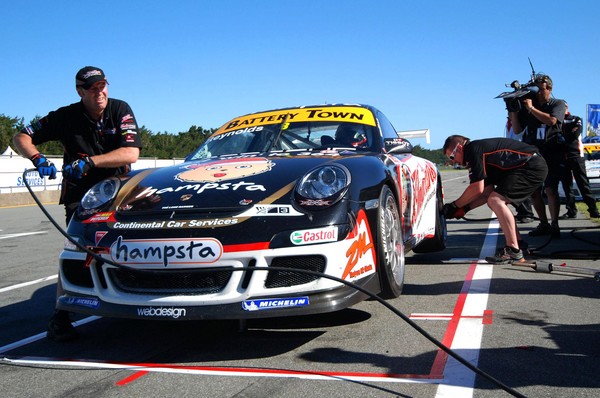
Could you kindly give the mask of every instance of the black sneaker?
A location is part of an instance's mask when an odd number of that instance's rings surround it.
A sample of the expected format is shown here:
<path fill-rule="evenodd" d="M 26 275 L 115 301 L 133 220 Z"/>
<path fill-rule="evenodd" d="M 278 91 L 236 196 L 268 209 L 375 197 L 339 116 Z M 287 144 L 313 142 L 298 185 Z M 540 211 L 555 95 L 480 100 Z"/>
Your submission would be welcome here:
<path fill-rule="evenodd" d="M 541 222 L 537 227 L 528 233 L 529 236 L 539 236 L 550 235 L 552 231 L 552 228 L 550 224 L 546 222 Z"/>
<path fill-rule="evenodd" d="M 600 218 L 600 212 L 597 210 L 593 211 L 589 211 L 591 219 L 592 218 Z"/>
<path fill-rule="evenodd" d="M 488 263 L 497 264 L 501 264 L 524 263 L 525 259 L 523 253 L 520 249 L 516 252 L 511 248 L 506 246 L 499 250 L 494 257 L 486 257 L 485 259 Z"/>
<path fill-rule="evenodd" d="M 577 217 L 577 213 L 568 212 L 564 214 L 560 216 L 559 215 L 559 219 L 573 219 Z"/>
<path fill-rule="evenodd" d="M 48 324 L 47 334 L 47 338 L 56 342 L 63 342 L 75 340 L 79 337 L 79 334 L 73 326 L 69 317 L 68 312 L 64 311 L 56 311 L 51 318 Z"/>

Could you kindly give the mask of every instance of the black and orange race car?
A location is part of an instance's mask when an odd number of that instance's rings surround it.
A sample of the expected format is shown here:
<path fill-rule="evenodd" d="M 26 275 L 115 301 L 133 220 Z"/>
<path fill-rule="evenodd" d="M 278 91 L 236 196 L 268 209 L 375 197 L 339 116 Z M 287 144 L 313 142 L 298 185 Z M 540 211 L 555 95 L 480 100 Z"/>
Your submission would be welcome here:
<path fill-rule="evenodd" d="M 58 299 L 59 309 L 103 316 L 148 319 L 235 319 L 283 316 L 328 312 L 346 308 L 368 297 L 342 280 L 389 299 L 401 294 L 405 272 L 405 253 L 437 251 L 445 248 L 446 230 L 440 173 L 432 162 L 413 155 L 411 142 L 401 137 L 381 111 L 367 105 L 319 105 L 272 110 L 238 117 L 224 124 L 181 164 L 161 168 L 138 170 L 121 177 L 104 180 L 88 191 L 69 225 L 67 234 L 80 245 L 67 244 L 60 255 L 60 279 L 64 292 Z M 79 248 L 87 247 L 100 257 L 92 257 Z"/>

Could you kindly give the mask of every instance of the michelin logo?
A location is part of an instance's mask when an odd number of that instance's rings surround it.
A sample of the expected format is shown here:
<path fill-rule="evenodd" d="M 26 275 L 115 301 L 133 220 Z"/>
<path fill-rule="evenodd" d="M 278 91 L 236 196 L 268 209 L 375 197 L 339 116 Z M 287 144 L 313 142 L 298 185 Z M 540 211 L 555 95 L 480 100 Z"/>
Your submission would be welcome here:
<path fill-rule="evenodd" d="M 243 310 L 248 311 L 255 311 L 271 309 L 276 308 L 281 308 L 300 307 L 309 305 L 309 297 L 296 297 L 294 298 L 282 298 L 268 299 L 246 300 L 242 304 Z"/>
<path fill-rule="evenodd" d="M 99 301 L 97 298 L 91 297 L 69 297 L 62 300 L 61 301 L 68 305 L 74 305 L 91 308 L 98 308 L 99 306 Z"/>

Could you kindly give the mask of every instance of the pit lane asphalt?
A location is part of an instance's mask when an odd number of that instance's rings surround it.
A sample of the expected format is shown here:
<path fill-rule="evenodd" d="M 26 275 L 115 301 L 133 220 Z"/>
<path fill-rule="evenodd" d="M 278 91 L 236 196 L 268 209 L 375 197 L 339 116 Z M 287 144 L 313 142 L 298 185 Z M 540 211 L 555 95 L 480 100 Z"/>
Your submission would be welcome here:
<path fill-rule="evenodd" d="M 39 338 L 53 309 L 58 255 L 64 240 L 36 206 L 0 208 L 0 337 L 1 357 L 0 376 L 4 396 L 121 396 L 306 397 L 390 396 L 436 397 L 439 385 L 461 386 L 454 396 L 470 392 L 469 372 L 450 362 L 441 369 L 443 380 L 431 369 L 439 364 L 437 348 L 373 299 L 334 314 L 248 322 L 248 331 L 241 333 L 236 322 L 178 322 L 136 321 L 102 318 L 77 327 L 83 336 L 77 342 L 58 344 Z M 479 367 L 526 396 L 596 396 L 600 382 L 597 371 L 600 367 L 600 312 L 598 305 L 600 284 L 582 275 L 546 274 L 504 265 L 494 266 L 486 306 L 488 315 L 479 349 L 461 349 L 460 355 L 478 358 Z M 406 283 L 403 296 L 390 302 L 405 314 L 438 314 L 416 322 L 440 341 L 447 337 L 453 323 L 439 314 L 453 314 L 474 263 L 457 259 L 475 259 L 479 257 L 490 221 L 450 220 L 448 247 L 443 253 L 408 255 Z M 594 225 L 581 215 L 576 219 L 563 221 L 563 236 L 543 249 L 540 256 L 559 264 L 600 269 L 599 260 L 554 258 L 554 254 L 565 250 L 599 250 L 574 238 L 568 231 Z M 446 199 L 454 200 L 468 183 L 464 170 L 443 173 Z M 479 397 L 509 396 L 478 376 L 472 396 Z M 599 230 L 580 230 L 574 234 L 600 243 Z M 470 219 L 488 219 L 490 212 L 483 207 L 467 214 Z M 65 213 L 60 205 L 47 206 L 60 225 Z M 147 368 L 121 369 L 122 364 L 144 364 Z M 540 246 L 546 238 L 528 238 L 531 246 Z M 342 376 L 322 379 L 310 379 L 327 372 Z M 11 287 L 47 277 L 52 279 L 21 287 Z M 467 300 L 479 300 L 486 292 L 471 293 Z M 519 225 L 526 232 L 535 227 L 535 223 Z M 399 376 L 386 380 L 387 373 Z"/>

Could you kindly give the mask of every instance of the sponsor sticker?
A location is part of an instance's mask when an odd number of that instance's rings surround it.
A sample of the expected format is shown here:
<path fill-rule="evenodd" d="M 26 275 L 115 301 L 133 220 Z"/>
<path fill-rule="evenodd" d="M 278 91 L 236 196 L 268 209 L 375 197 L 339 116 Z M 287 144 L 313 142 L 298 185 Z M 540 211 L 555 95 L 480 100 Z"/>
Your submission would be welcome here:
<path fill-rule="evenodd" d="M 244 212 L 237 216 L 241 218 L 243 217 L 270 216 L 300 216 L 304 214 L 297 211 L 290 205 L 270 205 L 266 204 L 264 205 L 256 205 Z"/>
<path fill-rule="evenodd" d="M 301 307 L 309 305 L 309 298 L 306 296 L 303 297 L 285 298 L 259 299 L 253 300 L 246 300 L 242 302 L 242 306 L 243 310 L 248 311 L 256 311 L 280 308 Z"/>
<path fill-rule="evenodd" d="M 61 298 L 62 302 L 68 305 L 72 305 L 86 307 L 95 309 L 99 307 L 99 300 L 94 297 L 69 297 L 65 298 Z"/>
<path fill-rule="evenodd" d="M 176 265 L 199 264 L 210 264 L 218 261 L 223 252 L 223 248 L 221 244 L 218 240 L 211 238 L 167 239 L 129 240 L 119 236 L 115 242 L 110 246 L 110 255 L 113 261 L 123 264 L 161 264 L 165 267 Z"/>
<path fill-rule="evenodd" d="M 242 129 L 253 126 L 275 124 L 281 123 L 285 120 L 288 122 L 306 122 L 329 121 L 352 122 L 376 126 L 375 119 L 371 111 L 365 108 L 344 106 L 335 106 L 333 107 L 321 107 L 290 109 L 259 113 L 249 115 L 235 119 L 222 126 L 213 137 L 234 130 Z"/>
<path fill-rule="evenodd" d="M 171 318 L 176 319 L 180 317 L 186 317 L 187 313 L 186 308 L 164 307 L 141 307 L 137 309 L 137 315 L 143 317 L 167 317 Z"/>
<path fill-rule="evenodd" d="M 365 212 L 361 209 L 358 214 L 357 222 L 353 230 L 350 234 L 347 239 L 350 244 L 346 252 L 347 263 L 342 275 L 342 279 L 347 280 L 355 280 L 374 273 L 376 261 L 376 249 L 373 243 L 372 235 L 370 230 Z"/>
<path fill-rule="evenodd" d="M 335 227 L 328 227 L 316 229 L 303 230 L 295 231 L 290 234 L 290 238 L 291 242 L 295 245 L 302 245 L 318 243 L 329 242 L 334 242 L 338 240 L 338 228 L 334 226 Z"/>

